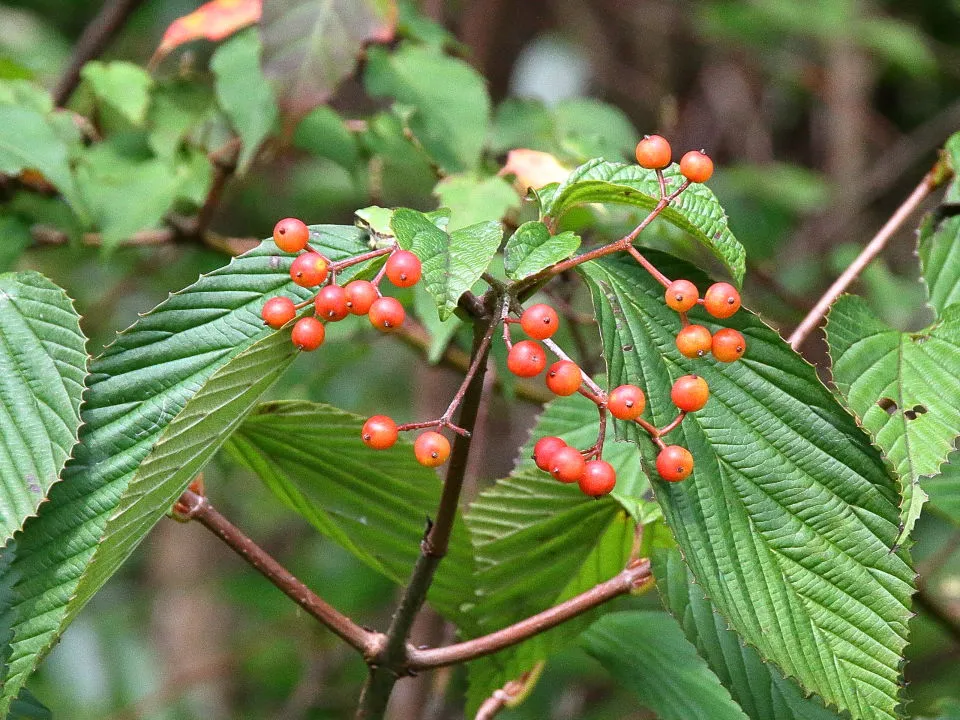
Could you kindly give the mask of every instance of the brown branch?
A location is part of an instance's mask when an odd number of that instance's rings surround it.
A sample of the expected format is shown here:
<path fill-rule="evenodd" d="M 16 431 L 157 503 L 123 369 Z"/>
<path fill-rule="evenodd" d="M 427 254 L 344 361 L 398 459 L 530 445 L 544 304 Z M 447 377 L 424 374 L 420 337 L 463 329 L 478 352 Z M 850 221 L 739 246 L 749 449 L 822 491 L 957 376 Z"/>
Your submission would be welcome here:
<path fill-rule="evenodd" d="M 524 695 L 529 689 L 532 680 L 539 676 L 539 672 L 528 671 L 516 679 L 509 681 L 502 687 L 494 691 L 492 695 L 483 702 L 479 708 L 474 720 L 492 720 L 500 710 Z"/>
<path fill-rule="evenodd" d="M 122 28 L 133 11 L 141 4 L 142 0 L 108 0 L 87 26 L 76 44 L 68 65 L 53 91 L 53 99 L 55 107 L 63 107 L 79 84 L 82 67 L 89 61 L 99 56 L 110 42 Z"/>
<path fill-rule="evenodd" d="M 414 671 L 435 668 L 466 662 L 496 653 L 561 624 L 616 597 L 648 584 L 653 580 L 649 559 L 642 559 L 633 563 L 616 576 L 569 600 L 508 627 L 481 637 L 445 647 L 426 649 L 408 648 L 409 668 Z"/>
<path fill-rule="evenodd" d="M 471 441 L 469 436 L 458 435 L 455 439 L 435 519 L 428 527 L 421 545 L 421 551 L 387 632 L 383 648 L 370 664 L 370 673 L 362 691 L 356 716 L 357 720 L 382 718 L 394 684 L 401 673 L 407 672 L 408 656 L 407 639 L 412 625 L 423 604 L 437 568 L 447 551 L 459 503 L 459 499 L 466 471 Z M 489 317 L 481 337 L 478 331 L 475 336 L 471 367 L 464 388 L 458 424 L 469 432 L 473 431 L 482 398 L 487 359 L 494 332 L 505 313 L 501 312 L 497 317 Z"/>
<path fill-rule="evenodd" d="M 363 655 L 366 660 L 375 657 L 382 647 L 385 638 L 382 634 L 366 630 L 328 604 L 216 510 L 205 496 L 186 489 L 175 506 L 175 512 L 178 517 L 197 521 L 213 533 L 299 606 Z"/>
<path fill-rule="evenodd" d="M 828 289 L 790 336 L 787 341 L 794 350 L 798 349 L 827 313 L 830 306 L 883 249 L 890 239 L 919 206 L 922 202 L 939 184 L 935 171 L 929 172 L 856 258 Z"/>

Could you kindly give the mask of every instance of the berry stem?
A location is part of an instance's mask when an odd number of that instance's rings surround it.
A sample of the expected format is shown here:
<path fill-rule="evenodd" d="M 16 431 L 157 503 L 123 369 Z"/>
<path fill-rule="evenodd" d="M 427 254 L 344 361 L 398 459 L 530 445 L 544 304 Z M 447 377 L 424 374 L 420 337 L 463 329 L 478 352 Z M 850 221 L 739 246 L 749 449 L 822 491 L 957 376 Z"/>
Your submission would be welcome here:
<path fill-rule="evenodd" d="M 179 519 L 195 520 L 209 530 L 268 580 L 313 617 L 362 654 L 365 659 L 373 658 L 384 643 L 385 636 L 379 633 L 366 630 L 328 604 L 245 534 L 217 511 L 205 496 L 188 489 L 183 492 L 176 505 L 176 514 Z"/>
<path fill-rule="evenodd" d="M 656 427 L 641 418 L 637 418 L 634 422 L 643 428 L 648 434 L 655 445 L 661 450 L 662 450 L 667 446 L 660 437 L 661 433 Z"/>
<path fill-rule="evenodd" d="M 662 273 L 636 249 L 633 245 L 629 245 L 626 249 L 629 254 L 652 276 L 663 286 L 667 287 L 671 284 L 671 280 Z"/>
<path fill-rule="evenodd" d="M 397 431 L 399 432 L 430 428 L 441 429 L 445 427 L 456 433 L 465 437 L 470 437 L 471 433 L 464 429 L 443 418 L 422 422 L 406 423 L 397 426 Z"/>
<path fill-rule="evenodd" d="M 682 410 L 675 419 L 658 431 L 659 436 L 665 436 L 681 424 L 687 413 Z"/>
<path fill-rule="evenodd" d="M 602 451 L 605 439 L 605 435 L 607 422 L 607 410 L 604 404 L 597 404 L 599 415 L 598 436 L 595 444 L 591 447 L 581 453 L 587 459 L 595 459 L 600 460 L 602 457 Z"/>

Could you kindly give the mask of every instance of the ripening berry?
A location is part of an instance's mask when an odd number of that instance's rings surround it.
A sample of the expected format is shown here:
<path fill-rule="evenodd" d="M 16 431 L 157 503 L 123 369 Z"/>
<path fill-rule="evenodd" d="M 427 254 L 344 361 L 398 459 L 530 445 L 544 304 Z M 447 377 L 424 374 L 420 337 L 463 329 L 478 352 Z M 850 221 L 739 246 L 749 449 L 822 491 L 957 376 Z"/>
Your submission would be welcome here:
<path fill-rule="evenodd" d="M 395 298 L 389 297 L 380 297 L 369 307 L 368 318 L 371 324 L 376 328 L 384 332 L 391 332 L 398 328 L 403 324 L 405 317 L 405 312 L 402 305 Z"/>
<path fill-rule="evenodd" d="M 568 360 L 561 360 L 552 364 L 546 373 L 546 383 L 551 392 L 560 396 L 568 396 L 577 392 L 582 382 L 582 375 L 581 370 L 577 364 Z"/>
<path fill-rule="evenodd" d="M 507 364 L 509 371 L 520 377 L 534 377 L 544 370 L 546 363 L 546 353 L 539 343 L 529 340 L 524 340 L 514 344 L 508 353 Z"/>
<path fill-rule="evenodd" d="M 676 337 L 676 345 L 681 354 L 690 358 L 702 357 L 711 350 L 712 337 L 710 332 L 706 327 L 699 325 L 689 325 L 681 330 Z"/>
<path fill-rule="evenodd" d="M 264 321 L 267 325 L 275 329 L 278 329 L 294 318 L 296 314 L 296 309 L 294 303 L 290 298 L 282 296 L 278 296 L 270 299 L 265 303 L 261 314 Z"/>
<path fill-rule="evenodd" d="M 548 305 L 540 303 L 527 308 L 522 314 L 520 320 L 521 327 L 528 336 L 537 340 L 549 339 L 556 331 L 559 325 L 559 319 L 555 310 Z"/>
<path fill-rule="evenodd" d="M 689 151 L 681 158 L 680 165 L 680 170 L 683 176 L 694 183 L 703 183 L 710 179 L 713 173 L 713 162 L 707 155 L 699 151 Z"/>
<path fill-rule="evenodd" d="M 297 321 L 294 326 L 292 332 L 291 339 L 294 345 L 301 350 L 306 351 L 311 351 L 315 350 L 324 342 L 325 334 L 325 329 L 323 324 L 314 317 L 304 317 Z"/>
<path fill-rule="evenodd" d="M 693 308 L 697 303 L 699 296 L 699 292 L 696 286 L 690 281 L 683 279 L 674 280 L 666 289 L 665 294 L 665 301 L 668 307 L 678 312 L 686 312 Z"/>
<path fill-rule="evenodd" d="M 612 465 L 602 460 L 593 460 L 585 463 L 583 474 L 578 482 L 582 492 L 589 496 L 598 497 L 608 494 L 614 489 L 616 482 L 616 472 Z"/>
<path fill-rule="evenodd" d="M 687 412 L 694 412 L 704 407 L 709 398 L 709 388 L 705 379 L 694 374 L 681 376 L 673 385 L 671 392 L 671 400 L 681 410 Z"/>
<path fill-rule="evenodd" d="M 345 289 L 337 285 L 327 285 L 320 290 L 315 299 L 315 307 L 316 315 L 326 321 L 335 322 L 342 320 L 350 313 L 347 304 Z"/>
<path fill-rule="evenodd" d="M 414 444 L 414 451 L 416 459 L 419 463 L 427 467 L 436 467 L 443 464 L 448 459 L 451 449 L 449 441 L 441 433 L 429 431 L 419 435 Z"/>
<path fill-rule="evenodd" d="M 680 482 L 689 476 L 693 469 L 693 457 L 687 449 L 677 445 L 671 445 L 666 447 L 658 454 L 656 461 L 657 471 L 663 479 L 669 482 Z"/>
<path fill-rule="evenodd" d="M 303 287 L 313 287 L 321 284 L 327 277 L 329 266 L 327 259 L 318 253 L 308 252 L 295 257 L 290 269 L 290 276 L 294 283 Z"/>
<path fill-rule="evenodd" d="M 552 455 L 549 472 L 553 477 L 562 482 L 567 483 L 577 482 L 582 477 L 586 463 L 582 455 L 576 448 L 565 446 L 554 451 Z"/>
<path fill-rule="evenodd" d="M 397 287 L 411 287 L 421 280 L 422 268 L 420 259 L 413 253 L 405 250 L 396 250 L 391 254 L 386 263 L 385 271 L 386 277 Z"/>
<path fill-rule="evenodd" d="M 708 288 L 704 296 L 704 307 L 708 313 L 717 318 L 725 319 L 735 314 L 741 305 L 741 299 L 738 290 L 728 283 L 720 282 L 712 285 Z"/>
<path fill-rule="evenodd" d="M 533 451 L 533 458 L 538 468 L 547 472 L 550 472 L 553 456 L 555 452 L 561 448 L 568 446 L 561 438 L 553 436 L 546 436 L 541 438 L 535 443 Z"/>
<path fill-rule="evenodd" d="M 309 230 L 303 222 L 295 218 L 286 218 L 279 221 L 275 226 L 273 232 L 273 237 L 274 241 L 280 250 L 290 253 L 295 253 L 305 249 L 309 241 Z"/>
<path fill-rule="evenodd" d="M 743 354 L 746 348 L 745 340 L 741 333 L 731 328 L 725 328 L 720 330 L 713 336 L 712 345 L 712 351 L 715 358 L 722 362 L 732 362 L 738 360 Z"/>
<path fill-rule="evenodd" d="M 619 386 L 609 393 L 607 404 L 607 408 L 613 416 L 621 420 L 633 421 L 641 415 L 645 407 L 645 395 L 639 387 L 627 384 Z"/>
<path fill-rule="evenodd" d="M 664 169 L 670 164 L 672 153 L 671 147 L 668 141 L 660 135 L 650 135 L 641 140 L 636 147 L 636 158 L 639 165 L 646 169 Z"/>
<path fill-rule="evenodd" d="M 361 434 L 364 444 L 373 449 L 377 450 L 381 450 L 389 448 L 394 445 L 398 438 L 398 432 L 396 424 L 390 417 L 383 415 L 376 415 L 371 417 L 364 423 Z"/>
<path fill-rule="evenodd" d="M 344 288 L 346 304 L 349 312 L 355 315 L 366 315 L 375 301 L 381 296 L 376 286 L 371 282 L 363 280 L 355 280 L 348 283 Z"/>

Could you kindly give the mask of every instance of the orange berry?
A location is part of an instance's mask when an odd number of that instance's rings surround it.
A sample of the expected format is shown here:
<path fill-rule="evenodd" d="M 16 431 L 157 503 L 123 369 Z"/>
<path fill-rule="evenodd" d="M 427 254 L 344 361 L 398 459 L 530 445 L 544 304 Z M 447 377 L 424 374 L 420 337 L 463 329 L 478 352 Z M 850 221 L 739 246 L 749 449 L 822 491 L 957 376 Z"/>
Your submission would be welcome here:
<path fill-rule="evenodd" d="M 392 332 L 403 324 L 405 317 L 405 312 L 403 306 L 395 298 L 389 297 L 381 297 L 375 300 L 369 309 L 368 318 L 370 322 L 374 327 L 383 332 Z"/>
<path fill-rule="evenodd" d="M 735 330 L 730 328 L 725 328 L 720 330 L 713 336 L 712 343 L 712 351 L 715 358 L 722 362 L 732 362 L 737 360 L 744 354 L 746 347 L 746 343 L 742 334 Z"/>
<path fill-rule="evenodd" d="M 355 315 L 364 315 L 368 313 L 372 305 L 380 296 L 378 289 L 373 283 L 365 280 L 355 280 L 348 283 L 344 288 L 346 304 L 349 312 Z"/>
<path fill-rule="evenodd" d="M 704 407 L 709 398 L 709 388 L 705 379 L 694 374 L 679 377 L 673 385 L 671 391 L 671 399 L 680 410 L 687 412 L 697 411 Z"/>
<path fill-rule="evenodd" d="M 414 444 L 414 451 L 416 459 L 419 463 L 427 467 L 437 467 L 447 461 L 451 451 L 451 447 L 447 438 L 438 432 L 429 431 L 419 435 Z"/>
<path fill-rule="evenodd" d="M 672 155 L 671 147 L 668 141 L 660 135 L 650 135 L 641 140 L 636 147 L 635 153 L 638 164 L 645 169 L 664 169 L 670 164 Z"/>
<path fill-rule="evenodd" d="M 699 292 L 696 286 L 692 282 L 683 279 L 679 279 L 672 282 L 665 290 L 665 301 L 668 307 L 678 312 L 687 312 L 695 306 L 699 298 Z"/>
<path fill-rule="evenodd" d="M 414 253 L 404 250 L 395 250 L 386 261 L 385 273 L 388 279 L 397 287 L 412 287 L 418 283 L 422 275 L 422 265 L 420 260 Z"/>
<path fill-rule="evenodd" d="M 301 350 L 306 351 L 312 351 L 317 349 L 324 342 L 325 336 L 325 329 L 323 324 L 313 317 L 304 317 L 297 321 L 294 326 L 292 332 L 291 339 L 294 345 Z"/>
<path fill-rule="evenodd" d="M 565 446 L 554 451 L 551 460 L 549 473 L 560 482 L 568 483 L 577 482 L 582 477 L 586 463 L 582 455 L 576 448 Z"/>
<path fill-rule="evenodd" d="M 568 396 L 577 392 L 582 382 L 582 372 L 577 364 L 567 360 L 561 360 L 552 364 L 546 373 L 546 383 L 550 391 L 560 396 Z"/>
<path fill-rule="evenodd" d="M 549 472 L 551 468 L 551 464 L 554 453 L 561 448 L 567 446 L 565 442 L 561 438 L 553 436 L 546 436 L 541 438 L 535 443 L 533 451 L 533 458 L 537 467 L 544 471 Z"/>
<path fill-rule="evenodd" d="M 706 327 L 699 325 L 689 325 L 681 330 L 676 337 L 676 345 L 681 354 L 690 358 L 702 357 L 711 350 L 712 337 L 710 332 Z"/>
<path fill-rule="evenodd" d="M 665 447 L 658 455 L 656 461 L 656 468 L 662 479 L 671 482 L 680 482 L 692 474 L 694 462 L 691 453 L 686 449 L 677 445 L 671 445 Z"/>
<path fill-rule="evenodd" d="M 637 386 L 626 384 L 618 387 L 609 393 L 607 407 L 613 416 L 621 420 L 632 421 L 641 416 L 645 407 L 645 396 L 642 390 Z"/>
<path fill-rule="evenodd" d="M 582 492 L 593 497 L 598 497 L 608 494 L 614 489 L 616 482 L 616 472 L 612 465 L 602 460 L 593 460 L 585 463 L 583 473 L 578 482 Z"/>
<path fill-rule="evenodd" d="M 312 287 L 320 285 L 328 276 L 329 264 L 326 258 L 318 253 L 308 252 L 295 257 L 290 269 L 290 276 L 294 283 L 303 287 Z"/>
<path fill-rule="evenodd" d="M 520 320 L 521 327 L 528 336 L 537 340 L 549 339 L 556 331 L 559 325 L 559 319 L 555 310 L 548 305 L 540 303 L 527 308 L 522 314 Z"/>
<path fill-rule="evenodd" d="M 529 340 L 524 340 L 514 344 L 508 353 L 507 366 L 510 372 L 520 377 L 533 377 L 542 372 L 546 364 L 546 355 L 542 347 L 539 343 Z"/>
<path fill-rule="evenodd" d="M 306 248 L 309 241 L 309 229 L 303 222 L 295 218 L 286 218 L 279 221 L 275 226 L 273 232 L 273 238 L 275 243 L 279 249 L 285 252 L 292 253 L 298 252 Z"/>
<path fill-rule="evenodd" d="M 330 322 L 336 322 L 345 318 L 350 313 L 347 304 L 345 289 L 337 285 L 327 285 L 320 290 L 315 299 L 315 311 L 318 317 Z"/>
<path fill-rule="evenodd" d="M 364 444 L 373 449 L 380 450 L 386 449 L 394 445 L 398 438 L 398 432 L 396 424 L 390 417 L 383 415 L 376 415 L 371 417 L 364 423 L 361 434 Z"/>
<path fill-rule="evenodd" d="M 699 151 L 689 151 L 681 158 L 680 165 L 681 174 L 693 183 L 703 183 L 710 179 L 713 173 L 713 162 L 707 155 Z"/>
<path fill-rule="evenodd" d="M 263 319 L 266 324 L 274 329 L 278 329 L 294 318 L 296 314 L 296 309 L 294 303 L 290 298 L 282 296 L 278 296 L 270 299 L 265 303 L 261 313 Z"/>

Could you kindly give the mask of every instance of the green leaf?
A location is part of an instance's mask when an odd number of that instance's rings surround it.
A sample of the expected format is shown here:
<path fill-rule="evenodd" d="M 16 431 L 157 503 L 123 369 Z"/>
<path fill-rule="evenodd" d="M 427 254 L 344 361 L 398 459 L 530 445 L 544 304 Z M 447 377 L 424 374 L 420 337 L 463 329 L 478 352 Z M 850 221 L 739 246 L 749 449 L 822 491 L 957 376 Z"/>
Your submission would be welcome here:
<path fill-rule="evenodd" d="M 297 126 L 293 141 L 295 146 L 319 157 L 327 158 L 349 170 L 354 169 L 360 161 L 357 139 L 347 128 L 341 116 L 330 107 L 320 106 L 311 111 Z"/>
<path fill-rule="evenodd" d="M 242 174 L 249 165 L 263 141 L 270 132 L 277 118 L 277 107 L 272 91 L 260 67 L 261 47 L 259 37 L 254 29 L 248 29 L 238 33 L 218 48 L 211 59 L 210 65 L 215 77 L 215 88 L 218 101 L 242 140 L 242 148 L 238 161 L 238 169 Z"/>
<path fill-rule="evenodd" d="M 52 720 L 53 716 L 50 710 L 43 705 L 27 688 L 22 688 L 19 695 L 11 705 L 7 720 Z"/>
<path fill-rule="evenodd" d="M 659 199 L 659 187 L 654 171 L 646 170 L 637 165 L 591 160 L 574 170 L 542 208 L 542 215 L 558 219 L 571 208 L 587 203 L 605 203 L 628 204 L 652 211 Z M 745 251 L 729 229 L 726 213 L 711 190 L 702 184 L 692 184 L 661 213 L 660 217 L 691 235 L 719 260 L 738 284 L 742 282 L 745 271 Z M 677 187 L 684 180 L 675 164 L 664 170 L 668 192 Z"/>
<path fill-rule="evenodd" d="M 728 364 L 680 356 L 674 343 L 681 322 L 663 303 L 662 287 L 629 257 L 611 257 L 582 265 L 597 309 L 611 386 L 629 382 L 645 388 L 648 399 L 647 420 L 660 427 L 673 420 L 676 410 L 669 398 L 673 378 L 693 372 L 707 379 L 712 395 L 706 407 L 685 419 L 669 440 L 690 449 L 696 463 L 693 475 L 682 483 L 655 482 L 656 496 L 696 579 L 722 615 L 743 639 L 803 686 L 857 718 L 896 718 L 914 575 L 903 552 L 893 552 L 899 525 L 897 484 L 868 438 L 819 380 L 813 367 L 793 352 L 775 331 L 744 309 L 723 324 L 744 333 L 748 346 L 743 360 Z M 616 423 L 617 434 L 639 442 L 647 464 L 653 463 L 654 446 L 637 426 Z M 650 254 L 670 277 L 688 277 L 706 287 L 707 281 L 690 267 Z M 693 310 L 690 319 L 713 330 L 718 327 L 701 309 Z"/>
<path fill-rule="evenodd" d="M 30 516 L 34 514 L 50 488 L 57 480 L 76 442 L 80 421 L 79 410 L 86 371 L 85 338 L 79 326 L 79 318 L 70 300 L 62 289 L 36 272 L 0 273 L 0 438 L 0 528 L 0 545 L 5 544 Z"/>
<path fill-rule="evenodd" d="M 107 523 L 96 551 L 70 603 L 84 605 L 114 573 L 170 508 L 191 481 L 240 424 L 260 397 L 283 373 L 298 355 L 290 337 L 292 328 L 272 333 L 234 357 L 213 374 L 166 427 L 147 456 L 143 460 L 124 491 L 112 516 Z"/>
<path fill-rule="evenodd" d="M 452 214 L 452 219 L 448 230 L 452 231 L 485 221 L 494 220 L 499 221 L 511 210 L 519 208 L 520 199 L 513 187 L 503 178 L 496 176 L 482 177 L 471 174 L 450 175 L 440 181 L 434 189 L 434 193 L 439 199 L 441 206 L 449 208 Z"/>
<path fill-rule="evenodd" d="M 945 309 L 940 321 L 921 333 L 900 333 L 876 318 L 865 301 L 857 296 L 844 295 L 835 302 L 828 316 L 827 339 L 833 360 L 832 371 L 834 381 L 847 403 L 895 467 L 902 483 L 904 500 L 901 510 L 903 528 L 898 542 L 910 533 L 927 497 L 920 485 L 920 478 L 937 474 L 960 433 L 960 304 Z"/>
<path fill-rule="evenodd" d="M 660 611 L 634 611 L 608 614 L 596 622 L 578 640 L 587 652 L 598 660 L 616 680 L 636 693 L 643 705 L 651 710 L 662 720 L 748 720 L 746 716 L 686 638 L 678 625 L 667 613 Z"/>
<path fill-rule="evenodd" d="M 351 74 L 365 45 L 372 41 L 387 41 L 391 39 L 397 20 L 396 0 L 328 0 L 321 2 L 309 0 L 264 3 L 261 30 L 263 39 L 265 72 L 276 85 L 281 103 L 294 117 L 301 117 L 327 100 L 342 80 Z"/>
<path fill-rule="evenodd" d="M 418 556 L 427 520 L 435 514 L 439 502 L 441 485 L 436 472 L 419 465 L 414 458 L 411 442 L 405 439 L 386 451 L 372 451 L 363 444 L 360 433 L 365 419 L 327 405 L 291 401 L 262 403 L 227 443 L 228 452 L 260 477 L 268 488 L 324 535 L 331 538 L 369 566 L 398 584 L 406 583 Z M 462 604 L 472 602 L 472 551 L 463 521 L 456 519 L 448 555 L 439 567 L 428 597 L 436 609 L 450 619 L 457 620 L 463 616 Z"/>
<path fill-rule="evenodd" d="M 409 127 L 416 139 L 440 168 L 448 173 L 461 172 L 475 168 L 479 161 L 490 116 L 490 101 L 483 77 L 465 62 L 435 52 L 428 48 L 405 43 L 391 54 L 381 48 L 372 48 L 369 52 L 365 81 L 368 92 L 373 95 L 393 97 L 396 101 L 414 109 L 408 120 Z"/>
<path fill-rule="evenodd" d="M 30 232 L 30 226 L 27 221 L 17 214 L 6 214 L 11 209 L 7 207 L 4 211 L 0 211 L 0 256 L 0 273 L 10 270 L 25 250 L 34 243 Z"/>
<path fill-rule="evenodd" d="M 655 551 L 653 566 L 659 592 L 665 606 L 679 623 L 683 633 L 747 716 L 754 720 L 838 720 L 838 715 L 828 710 L 814 698 L 806 698 L 794 681 L 785 678 L 770 664 L 764 662 L 754 648 L 743 645 L 737 636 L 714 610 L 693 578 L 676 549 Z"/>
<path fill-rule="evenodd" d="M 9 660 L 0 673 L 0 717 L 13 697 L 81 608 L 86 596 L 74 599 L 81 582 L 87 595 L 95 578 L 84 577 L 105 530 L 140 465 L 161 438 L 164 430 L 215 374 L 243 351 L 273 333 L 264 326 L 259 313 L 266 298 L 280 293 L 304 301 L 312 293 L 293 284 L 288 277 L 292 256 L 279 255 L 271 240 L 266 242 L 175 294 L 121 334 L 91 366 L 79 443 L 63 474 L 64 482 L 56 484 L 36 517 L 27 522 L 14 547 L 9 545 L 2 552 L 10 566 L 0 572 L 0 586 L 14 581 L 10 623 L 14 636 L 8 647 Z M 310 240 L 334 261 L 358 254 L 367 249 L 367 234 L 353 227 L 313 226 Z"/>
<path fill-rule="evenodd" d="M 535 274 L 547 267 L 571 256 L 580 245 L 581 238 L 570 230 L 557 235 L 551 235 L 549 229 L 542 223 L 535 220 L 522 224 L 509 239 L 504 249 L 504 265 L 507 276 L 512 279 L 519 280 Z"/>
<path fill-rule="evenodd" d="M 960 526 L 960 454 L 955 452 L 947 464 L 942 466 L 940 474 L 926 481 L 926 488 L 929 494 L 930 507 L 946 517 L 956 525 Z"/>
<path fill-rule="evenodd" d="M 69 164 L 69 147 L 46 115 L 28 107 L 0 104 L 0 127 L 4 128 L 0 136 L 0 173 L 15 176 L 25 170 L 34 170 L 39 172 L 57 188 L 75 211 L 83 208 L 79 201 L 75 182 Z"/>
<path fill-rule="evenodd" d="M 939 314 L 952 304 L 960 303 L 960 215 L 941 217 L 935 213 L 930 213 L 924 220 L 919 229 L 918 252 L 923 273 L 923 277 L 928 289 L 930 306 Z"/>
<path fill-rule="evenodd" d="M 400 208 L 395 211 L 391 220 L 391 227 L 401 247 L 414 253 L 421 259 L 423 266 L 423 284 L 436 301 L 441 321 L 447 319 L 456 308 L 459 297 L 474 285 L 488 266 L 499 247 L 502 236 L 502 226 L 497 222 L 484 222 L 454 231 L 449 235 L 434 224 L 429 217 L 415 210 Z"/>
<path fill-rule="evenodd" d="M 138 231 L 157 227 L 171 208 L 176 197 L 179 183 L 176 173 L 167 163 L 156 159 L 145 160 L 124 154 L 123 148 L 108 141 L 98 144 L 84 154 L 82 162 L 76 170 L 81 192 L 94 224 L 101 230 L 103 246 L 109 250 Z"/>
<path fill-rule="evenodd" d="M 153 92 L 147 120 L 150 131 L 148 142 L 151 149 L 157 157 L 168 161 L 174 158 L 185 138 L 210 118 L 214 104 L 211 90 L 197 82 L 187 79 L 177 78 L 158 85 Z"/>
<path fill-rule="evenodd" d="M 480 632 L 489 633 L 544 610 L 613 577 L 625 567 L 633 544 L 634 524 L 617 499 L 609 496 L 596 500 L 585 496 L 576 485 L 561 484 L 537 468 L 531 458 L 535 439 L 552 434 L 581 449 L 594 445 L 597 433 L 597 411 L 592 402 L 579 395 L 550 402 L 521 454 L 516 471 L 479 495 L 471 504 L 466 517 L 477 555 L 477 601 L 472 613 Z M 581 632 L 603 610 L 599 608 L 501 653 L 471 662 L 468 716 L 496 689 L 526 671 Z M 649 487 L 640 467 L 635 447 L 609 439 L 604 448 L 604 458 L 618 470 L 617 493 L 625 498 L 640 497 Z"/>
<path fill-rule="evenodd" d="M 150 91 L 153 85 L 153 79 L 147 71 L 132 63 L 121 61 L 105 62 L 94 60 L 85 64 L 81 70 L 81 77 L 88 84 L 97 100 L 117 112 L 136 126 L 141 126 L 145 121 L 150 101 Z"/>
<path fill-rule="evenodd" d="M 580 158 L 602 157 L 612 160 L 619 160 L 632 154 L 638 138 L 638 133 L 621 109 L 591 98 L 577 98 L 562 101 L 557 104 L 554 110 L 559 149 L 569 155 L 574 155 Z"/>

